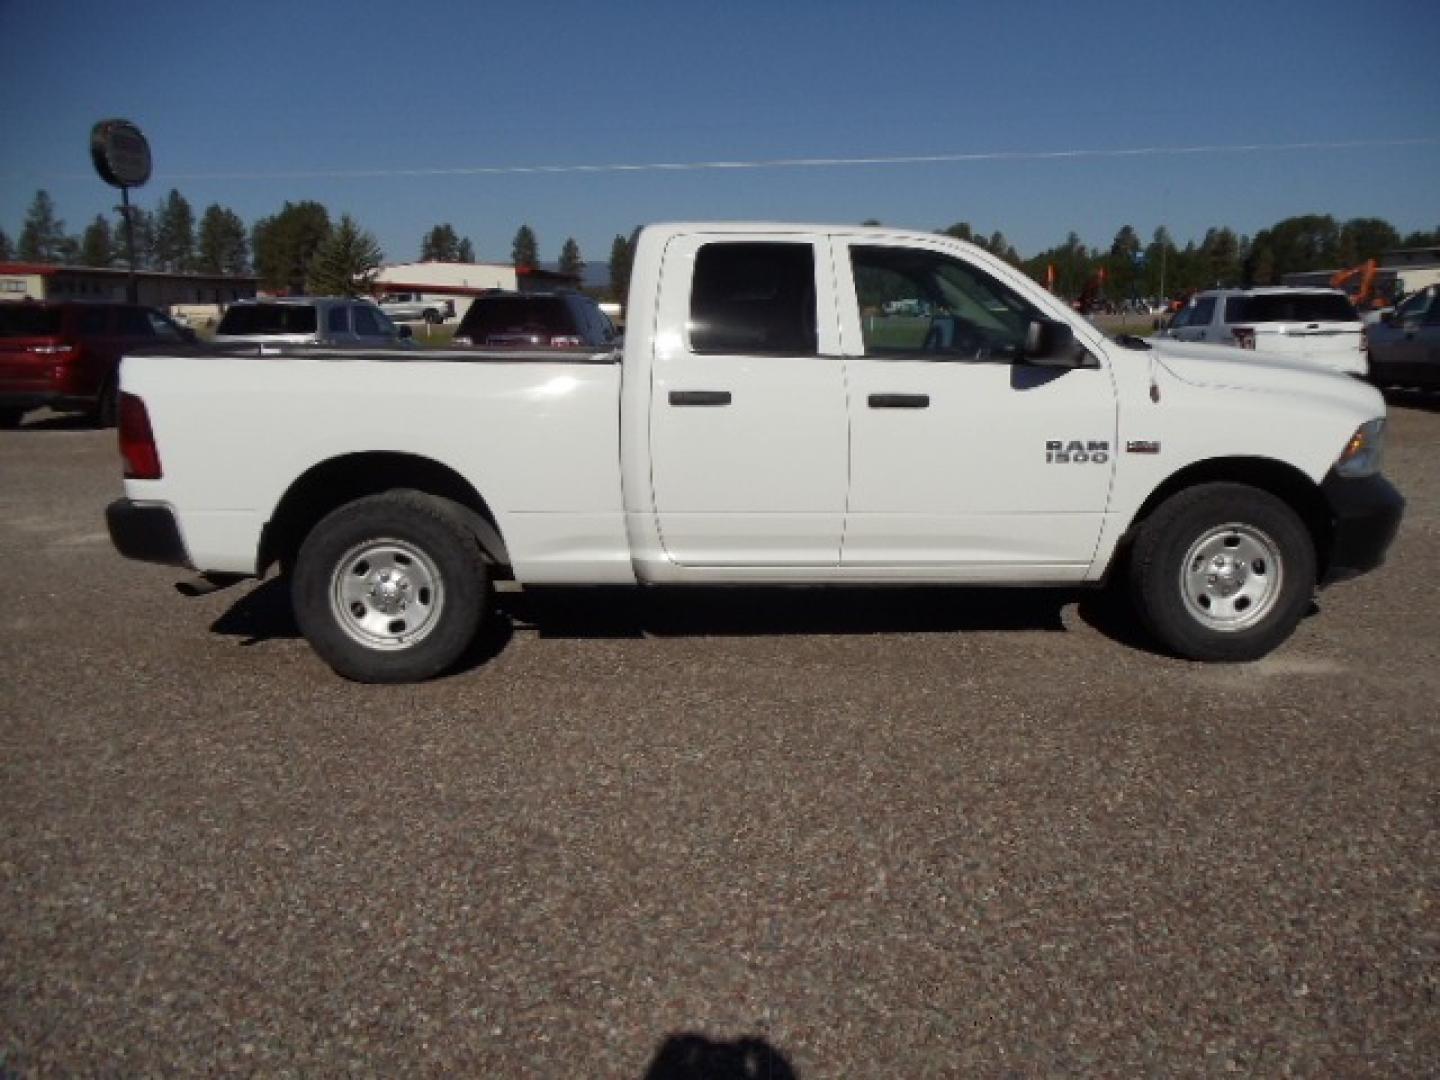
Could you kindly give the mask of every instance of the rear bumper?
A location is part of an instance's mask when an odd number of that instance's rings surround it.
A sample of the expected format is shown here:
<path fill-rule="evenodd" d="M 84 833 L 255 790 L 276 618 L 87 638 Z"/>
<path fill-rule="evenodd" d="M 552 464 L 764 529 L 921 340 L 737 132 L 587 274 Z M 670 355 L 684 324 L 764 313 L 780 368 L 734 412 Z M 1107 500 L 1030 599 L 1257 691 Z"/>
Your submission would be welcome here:
<path fill-rule="evenodd" d="M 137 503 L 122 498 L 111 503 L 106 510 L 107 525 L 113 545 L 122 556 L 135 560 L 179 567 L 193 567 L 171 507 L 165 505 Z"/>
<path fill-rule="evenodd" d="M 1322 483 L 1321 490 L 1329 507 L 1332 521 L 1332 540 L 1324 583 L 1328 584 L 1358 576 L 1382 565 L 1396 535 L 1403 516 L 1405 500 L 1393 485 L 1381 475 L 1356 479 L 1343 478 L 1332 471 Z"/>

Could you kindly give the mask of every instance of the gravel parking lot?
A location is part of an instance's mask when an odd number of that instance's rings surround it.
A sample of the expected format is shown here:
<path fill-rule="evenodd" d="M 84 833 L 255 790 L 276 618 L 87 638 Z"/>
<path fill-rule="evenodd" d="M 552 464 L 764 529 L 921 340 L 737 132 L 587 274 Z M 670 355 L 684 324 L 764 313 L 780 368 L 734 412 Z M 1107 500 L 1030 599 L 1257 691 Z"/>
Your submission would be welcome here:
<path fill-rule="evenodd" d="M 1209 668 L 1156 655 L 1101 606 L 1063 592 L 853 591 L 513 596 L 468 671 L 421 687 L 367 687 L 340 682 L 299 640 L 273 583 L 187 600 L 170 587 L 182 574 L 121 560 L 108 546 L 101 509 L 121 491 L 113 434 L 46 417 L 0 436 L 0 547 L 7 570 L 0 635 L 0 1075 L 217 1073 L 672 1077 L 1143 1074 L 1434 1075 L 1440 1060 L 1440 723 L 1440 399 L 1395 396 L 1388 469 L 1411 503 L 1388 567 L 1328 592 L 1285 649 L 1257 665 Z"/>

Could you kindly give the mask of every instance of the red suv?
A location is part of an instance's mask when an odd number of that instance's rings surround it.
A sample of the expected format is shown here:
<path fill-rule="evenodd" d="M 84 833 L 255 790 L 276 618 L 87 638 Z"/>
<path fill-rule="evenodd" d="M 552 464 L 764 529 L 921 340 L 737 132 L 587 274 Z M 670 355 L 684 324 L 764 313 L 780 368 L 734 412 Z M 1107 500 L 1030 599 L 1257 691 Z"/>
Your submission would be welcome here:
<path fill-rule="evenodd" d="M 0 427 L 15 427 L 27 410 L 47 406 L 59 410 L 87 412 L 99 425 L 110 426 L 115 422 L 119 362 L 126 352 L 169 345 L 182 346 L 195 342 L 194 335 L 152 308 L 118 303 L 54 302 L 21 301 L 0 303 Z"/>

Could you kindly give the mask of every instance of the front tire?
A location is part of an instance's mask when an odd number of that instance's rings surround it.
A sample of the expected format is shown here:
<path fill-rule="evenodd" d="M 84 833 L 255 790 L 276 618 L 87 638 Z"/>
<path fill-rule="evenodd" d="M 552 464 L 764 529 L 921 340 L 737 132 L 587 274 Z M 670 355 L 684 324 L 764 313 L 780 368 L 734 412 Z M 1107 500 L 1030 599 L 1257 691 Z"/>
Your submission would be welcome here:
<path fill-rule="evenodd" d="M 1130 567 L 1131 597 L 1142 619 L 1161 642 L 1183 658 L 1205 661 L 1247 661 L 1262 658 L 1283 643 L 1293 632 L 1312 597 L 1316 581 L 1316 554 L 1309 531 L 1291 507 L 1267 492 L 1238 483 L 1211 483 L 1184 490 L 1163 503 L 1144 524 L 1133 548 Z"/>
<path fill-rule="evenodd" d="M 356 500 L 337 509 L 320 521 L 301 544 L 292 579 L 292 601 L 298 625 L 314 649 L 338 674 L 367 684 L 423 681 L 453 666 L 474 640 L 488 612 L 491 596 L 487 570 L 477 541 L 449 502 L 420 492 L 397 490 Z"/>

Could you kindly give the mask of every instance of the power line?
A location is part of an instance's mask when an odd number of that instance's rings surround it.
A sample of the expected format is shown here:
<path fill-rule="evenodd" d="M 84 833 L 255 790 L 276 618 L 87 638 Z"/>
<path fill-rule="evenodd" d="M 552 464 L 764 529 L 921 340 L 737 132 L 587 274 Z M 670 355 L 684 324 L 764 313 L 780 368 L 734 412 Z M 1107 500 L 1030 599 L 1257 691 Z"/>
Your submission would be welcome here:
<path fill-rule="evenodd" d="M 467 166 L 459 167 L 292 170 L 166 174 L 166 181 L 337 179 L 349 179 L 672 172 L 918 165 L 1109 158 L 1124 158 L 1390 148 L 1440 145 L 1440 135 L 1400 139 L 1163 146 L 1128 148 L 1083 148 L 1043 151 L 1002 151 L 945 153 L 921 155 L 791 158 L 673 162 Z"/>

